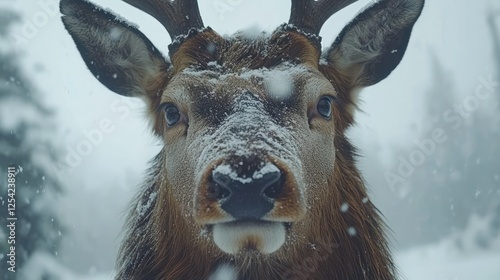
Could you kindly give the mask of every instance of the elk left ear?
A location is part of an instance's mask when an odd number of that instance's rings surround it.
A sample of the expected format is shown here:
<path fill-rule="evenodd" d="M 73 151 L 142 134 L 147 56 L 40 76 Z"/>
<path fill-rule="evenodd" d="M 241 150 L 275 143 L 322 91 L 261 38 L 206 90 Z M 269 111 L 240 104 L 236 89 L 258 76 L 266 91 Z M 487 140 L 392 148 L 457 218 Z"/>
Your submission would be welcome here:
<path fill-rule="evenodd" d="M 366 87 L 377 83 L 386 78 L 396 67 L 400 62 L 406 50 L 412 29 L 424 6 L 424 0 L 385 0 L 376 3 L 361 13 L 350 23 L 344 28 L 327 53 L 328 65 L 336 70 L 348 84 L 350 89 L 357 87 Z"/>
<path fill-rule="evenodd" d="M 63 23 L 75 42 L 78 49 L 88 68 L 101 83 L 114 92 L 126 96 L 136 96 L 143 97 L 149 94 L 148 90 L 166 73 L 170 65 L 154 45 L 139 30 L 110 13 L 86 0 L 61 0 L 60 7 Z"/>

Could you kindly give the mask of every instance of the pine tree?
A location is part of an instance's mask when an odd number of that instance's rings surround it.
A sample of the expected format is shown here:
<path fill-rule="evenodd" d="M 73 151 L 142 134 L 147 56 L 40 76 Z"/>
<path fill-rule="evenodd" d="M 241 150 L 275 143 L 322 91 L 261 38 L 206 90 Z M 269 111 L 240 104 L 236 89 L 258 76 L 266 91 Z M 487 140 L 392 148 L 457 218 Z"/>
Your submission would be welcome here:
<path fill-rule="evenodd" d="M 60 239 L 62 228 L 55 214 L 54 201 L 61 193 L 62 187 L 56 175 L 49 166 L 57 157 L 57 151 L 51 144 L 51 134 L 54 130 L 52 119 L 52 112 L 41 102 L 40 95 L 26 77 L 19 63 L 19 56 L 12 50 L 1 48 L 0 53 L 0 206 L 2 225 L 0 229 L 0 256 L 1 262 L 0 279 L 20 279 L 19 271 L 35 251 L 44 251 L 52 255 L 57 254 L 57 247 Z M 8 272 L 10 245 L 5 242 L 10 234 L 10 230 L 6 227 L 8 212 L 8 199 L 13 197 L 8 195 L 7 188 L 7 173 L 8 167 L 14 167 L 16 176 L 15 199 L 15 215 L 17 219 L 15 227 L 15 249 L 16 273 Z M 0 38 L 7 38 L 10 26 L 20 19 L 15 13 L 3 10 L 0 14 Z"/>

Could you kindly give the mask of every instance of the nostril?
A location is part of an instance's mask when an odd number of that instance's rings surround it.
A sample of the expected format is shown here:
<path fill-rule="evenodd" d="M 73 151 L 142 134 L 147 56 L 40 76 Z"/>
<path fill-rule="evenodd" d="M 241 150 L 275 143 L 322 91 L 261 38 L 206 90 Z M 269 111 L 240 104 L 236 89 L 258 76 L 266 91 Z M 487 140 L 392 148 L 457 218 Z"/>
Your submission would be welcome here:
<path fill-rule="evenodd" d="M 223 187 L 225 186 L 220 186 L 219 184 L 215 183 L 216 194 L 216 198 L 220 200 L 227 198 L 231 195 L 231 191 L 227 188 Z"/>
<path fill-rule="evenodd" d="M 226 186 L 227 182 L 226 182 L 225 178 L 221 178 L 220 176 L 211 176 L 208 187 L 208 197 L 212 199 L 216 199 L 221 200 L 227 198 L 232 194 L 231 190 L 227 187 Z"/>
<path fill-rule="evenodd" d="M 264 190 L 262 194 L 264 196 L 273 200 L 277 199 L 281 194 L 283 191 L 284 182 L 283 177 L 281 173 L 279 173 L 279 176 L 276 181 L 267 186 Z"/>

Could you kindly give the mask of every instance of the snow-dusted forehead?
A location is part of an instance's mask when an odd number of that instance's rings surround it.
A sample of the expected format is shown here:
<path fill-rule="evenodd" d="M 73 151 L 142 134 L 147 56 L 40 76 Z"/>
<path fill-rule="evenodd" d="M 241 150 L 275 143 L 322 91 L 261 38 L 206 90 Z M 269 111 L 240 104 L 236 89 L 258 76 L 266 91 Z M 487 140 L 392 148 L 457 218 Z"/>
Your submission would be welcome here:
<path fill-rule="evenodd" d="M 208 63 L 209 69 L 204 70 L 189 68 L 185 69 L 180 73 L 174 77 L 165 91 L 163 95 L 181 101 L 187 101 L 190 97 L 196 99 L 197 95 L 202 94 L 211 94 L 214 96 L 224 97 L 231 96 L 235 98 L 243 92 L 249 91 L 261 96 L 264 99 L 279 101 L 315 101 L 319 96 L 328 94 L 335 95 L 335 90 L 328 80 L 318 71 L 305 65 L 298 65 L 290 63 L 284 63 L 271 69 L 266 68 L 254 69 L 247 69 L 243 68 L 236 71 L 227 71 L 222 64 L 220 65 L 215 62 Z"/>
<path fill-rule="evenodd" d="M 201 129 L 194 140 L 190 145 L 190 150 L 195 161 L 197 180 L 200 180 L 202 172 L 208 166 L 222 158 L 226 159 L 233 158 L 252 158 L 256 157 L 263 162 L 272 158 L 278 158 L 289 166 L 296 174 L 300 174 L 302 162 L 298 159 L 301 139 L 294 132 L 295 128 L 292 123 L 283 125 L 278 123 L 267 111 L 262 101 L 248 91 L 238 96 L 235 102 L 235 106 L 227 116 L 221 121 L 220 125 L 213 127 L 206 127 Z M 263 169 L 262 165 L 259 170 Z"/>

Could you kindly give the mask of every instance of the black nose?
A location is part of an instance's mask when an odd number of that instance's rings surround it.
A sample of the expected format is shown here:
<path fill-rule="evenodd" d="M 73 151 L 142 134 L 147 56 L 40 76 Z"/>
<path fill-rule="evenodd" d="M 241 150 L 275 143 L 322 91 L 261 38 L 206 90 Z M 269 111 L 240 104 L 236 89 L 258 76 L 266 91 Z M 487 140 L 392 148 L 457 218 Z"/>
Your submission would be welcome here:
<path fill-rule="evenodd" d="M 222 209 L 232 216 L 237 220 L 256 219 L 260 219 L 266 214 L 274 208 L 274 201 L 281 193 L 283 189 L 283 181 L 282 174 L 276 166 L 272 165 L 267 165 L 263 168 L 254 172 L 246 176 L 238 174 L 227 165 L 215 169 L 212 173 L 211 189 L 213 194 L 219 201 Z"/>

